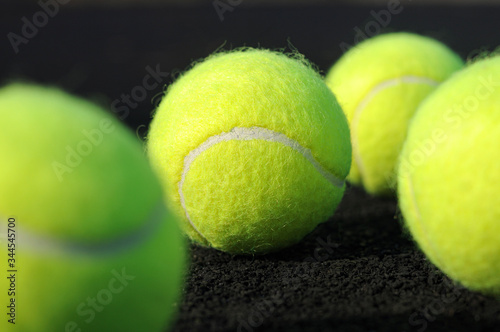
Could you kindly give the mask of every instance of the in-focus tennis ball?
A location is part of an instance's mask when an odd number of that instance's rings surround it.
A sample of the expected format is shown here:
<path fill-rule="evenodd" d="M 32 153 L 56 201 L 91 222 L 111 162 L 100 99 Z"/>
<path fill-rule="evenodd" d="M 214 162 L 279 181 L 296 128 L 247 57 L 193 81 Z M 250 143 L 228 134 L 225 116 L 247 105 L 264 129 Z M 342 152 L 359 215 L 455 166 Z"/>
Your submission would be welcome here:
<path fill-rule="evenodd" d="M 184 243 L 177 223 L 165 208 L 160 184 L 150 167 L 139 142 L 117 121 L 94 105 L 56 89 L 29 85 L 13 84 L 0 89 L 0 223 L 2 238 L 2 250 L 0 287 L 2 308 L 0 331 L 32 332 L 77 331 L 163 331 L 173 316 L 173 303 L 178 300 L 185 261 Z"/>
<path fill-rule="evenodd" d="M 182 225 L 189 237 L 198 243 L 231 253 L 263 253 L 280 249 L 298 242 L 319 224 L 331 216 L 342 197 L 345 185 L 344 180 L 349 170 L 351 153 L 347 121 L 334 96 L 318 74 L 301 58 L 294 59 L 282 54 L 266 50 L 248 49 L 214 55 L 196 65 L 169 88 L 156 113 L 149 135 L 148 149 L 152 162 L 165 184 L 171 206 L 183 220 Z"/>
<path fill-rule="evenodd" d="M 500 141 L 500 57 L 478 62 L 459 72 L 443 84 L 424 101 L 410 124 L 407 139 L 402 150 L 398 171 L 398 190 L 401 208 L 409 229 L 418 244 L 433 263 L 451 278 L 474 290 L 500 295 Z"/>
<path fill-rule="evenodd" d="M 395 171 L 398 156 L 406 134 L 407 123 L 423 99 L 454 72 L 463 66 L 462 60 L 446 46 L 433 39 L 409 33 L 393 33 L 378 36 L 365 41 L 346 52 L 332 68 L 325 80 L 336 96 L 350 124 L 353 156 L 351 169 L 347 180 L 356 185 L 363 186 L 370 194 L 390 194 L 394 191 Z"/>

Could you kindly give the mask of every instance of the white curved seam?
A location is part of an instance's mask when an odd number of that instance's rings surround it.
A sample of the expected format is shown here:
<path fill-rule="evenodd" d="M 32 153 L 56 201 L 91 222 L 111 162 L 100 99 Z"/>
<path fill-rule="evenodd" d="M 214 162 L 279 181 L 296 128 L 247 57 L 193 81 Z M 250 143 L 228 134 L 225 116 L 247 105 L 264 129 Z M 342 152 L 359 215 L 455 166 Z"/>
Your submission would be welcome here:
<path fill-rule="evenodd" d="M 185 157 L 181 180 L 178 185 L 181 205 L 184 210 L 187 219 L 193 228 L 202 238 L 206 239 L 196 227 L 190 217 L 185 201 L 183 190 L 183 186 L 187 175 L 194 160 L 202 153 L 213 146 L 220 143 L 233 140 L 240 141 L 261 140 L 280 143 L 293 149 L 299 153 L 310 162 L 315 169 L 329 182 L 333 185 L 340 188 L 344 187 L 344 180 L 338 178 L 323 167 L 313 156 L 310 149 L 303 147 L 296 141 L 283 134 L 261 127 L 252 127 L 248 128 L 242 127 L 235 127 L 229 132 L 224 132 L 218 135 L 212 136 L 193 150 Z"/>
<path fill-rule="evenodd" d="M 89 243 L 66 240 L 53 236 L 35 234 L 16 224 L 15 230 L 16 238 L 16 248 L 19 250 L 29 250 L 44 254 L 51 254 L 64 253 L 79 256 L 83 255 L 87 256 L 102 255 L 108 255 L 127 250 L 144 242 L 154 235 L 164 220 L 166 211 L 162 200 L 153 208 L 149 217 L 138 229 L 135 229 L 124 235 L 104 241 L 95 243 Z M 1 234 L 1 238 L 6 237 L 6 234 Z"/>
<path fill-rule="evenodd" d="M 358 124 L 361 114 L 368 104 L 377 94 L 386 89 L 393 86 L 405 83 L 410 84 L 425 84 L 433 86 L 439 85 L 439 82 L 429 78 L 414 76 L 404 76 L 386 80 L 378 84 L 372 89 L 368 93 L 358 105 L 355 110 L 353 116 L 351 123 L 351 128 L 352 136 L 357 139 L 352 139 L 352 147 L 354 159 L 358 168 L 362 182 L 364 183 L 365 170 L 359 149 L 357 129 Z"/>

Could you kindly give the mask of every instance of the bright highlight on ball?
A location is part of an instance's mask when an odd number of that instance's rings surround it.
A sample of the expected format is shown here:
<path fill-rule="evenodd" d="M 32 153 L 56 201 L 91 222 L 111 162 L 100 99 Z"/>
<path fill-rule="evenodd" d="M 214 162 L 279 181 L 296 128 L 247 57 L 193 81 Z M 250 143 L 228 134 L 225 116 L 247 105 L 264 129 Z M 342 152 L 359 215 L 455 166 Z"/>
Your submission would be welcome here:
<path fill-rule="evenodd" d="M 346 52 L 332 68 L 325 80 L 336 96 L 350 124 L 353 156 L 351 169 L 347 179 L 354 184 L 362 186 L 371 194 L 389 194 L 393 191 L 397 158 L 406 134 L 407 124 L 422 100 L 442 82 L 463 66 L 462 60 L 447 47 L 433 39 L 409 33 L 392 33 L 378 36 L 363 42 Z"/>
<path fill-rule="evenodd" d="M 400 157 L 398 187 L 400 205 L 408 227 L 419 246 L 432 262 L 450 277 L 471 289 L 489 294 L 500 295 L 500 149 L 500 56 L 478 62 L 459 72 L 443 84 L 423 102 L 412 122 Z"/>
<path fill-rule="evenodd" d="M 164 207 L 161 188 L 149 165 L 139 142 L 116 120 L 97 106 L 56 89 L 31 85 L 13 84 L 0 89 L 0 221 L 1 233 L 7 235 L 2 240 L 4 258 L 0 260 L 0 269 L 10 276 L 0 278 L 2 313 L 0 330 L 22 332 L 85 331 L 163 331 L 172 319 L 174 303 L 179 300 L 185 263 L 185 247 L 176 221 Z"/>
<path fill-rule="evenodd" d="M 345 185 L 344 180 L 349 170 L 351 151 L 347 122 L 334 96 L 317 73 L 300 57 L 294 59 L 282 54 L 265 50 L 247 49 L 228 53 L 216 54 L 197 64 L 169 88 L 155 115 L 149 135 L 148 148 L 151 161 L 164 183 L 171 207 L 182 220 L 182 226 L 191 239 L 200 244 L 235 254 L 243 253 L 254 254 L 278 250 L 296 243 L 317 226 L 331 216 L 342 197 Z"/>

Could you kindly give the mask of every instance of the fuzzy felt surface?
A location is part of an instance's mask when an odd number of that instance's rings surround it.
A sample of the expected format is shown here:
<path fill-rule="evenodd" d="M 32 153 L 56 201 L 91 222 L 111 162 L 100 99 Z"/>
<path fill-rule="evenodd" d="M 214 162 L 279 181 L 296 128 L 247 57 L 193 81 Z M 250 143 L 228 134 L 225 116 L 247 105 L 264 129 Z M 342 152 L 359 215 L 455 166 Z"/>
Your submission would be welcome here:
<path fill-rule="evenodd" d="M 474 63 L 456 74 L 442 85 L 422 104 L 410 125 L 409 133 L 401 155 L 399 170 L 399 195 L 401 208 L 406 219 L 406 223 L 420 247 L 427 254 L 431 261 L 451 277 L 469 288 L 487 293 L 500 293 L 500 197 L 498 193 L 500 186 L 498 174 L 500 167 L 500 156 L 498 146 L 500 139 L 500 58 L 496 57 Z"/>
<path fill-rule="evenodd" d="M 212 137 L 230 132 L 235 128 L 261 128 L 292 141 L 313 157 L 313 161 L 341 182 L 349 172 L 351 149 L 347 122 L 334 96 L 318 74 L 298 54 L 294 58 L 267 50 L 247 49 L 228 53 L 216 54 L 197 64 L 170 86 L 155 115 L 148 138 L 148 151 L 154 166 L 167 188 L 170 205 L 184 221 L 183 226 L 186 232 L 194 241 L 233 253 L 259 253 L 282 248 L 296 242 L 331 215 L 343 192 L 343 183 L 336 187 L 322 177 L 307 158 L 283 144 L 258 139 L 247 141 L 226 141 L 210 147 L 192 164 L 184 184 L 186 207 L 182 206 L 179 184 L 184 172 L 186 156 Z"/>
<path fill-rule="evenodd" d="M 355 184 L 363 186 L 370 194 L 387 194 L 393 190 L 395 179 L 395 169 L 399 153 L 406 134 L 407 124 L 422 100 L 440 83 L 463 66 L 462 60 L 447 47 L 436 40 L 410 33 L 388 33 L 366 40 L 344 54 L 331 69 L 326 78 L 327 83 L 336 96 L 350 124 L 353 152 L 352 165 L 348 180 Z"/>

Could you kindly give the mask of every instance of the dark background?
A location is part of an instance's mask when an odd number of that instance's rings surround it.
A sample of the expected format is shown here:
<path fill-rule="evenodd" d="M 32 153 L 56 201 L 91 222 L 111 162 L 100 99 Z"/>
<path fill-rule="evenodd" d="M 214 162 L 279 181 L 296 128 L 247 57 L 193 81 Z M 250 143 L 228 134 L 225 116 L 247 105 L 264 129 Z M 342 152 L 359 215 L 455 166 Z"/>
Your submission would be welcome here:
<path fill-rule="evenodd" d="M 397 8 L 401 11 L 384 18 L 383 24 L 378 23 L 373 14 L 387 9 L 389 2 L 340 3 L 321 1 L 268 2 L 234 1 L 220 17 L 212 1 L 176 2 L 99 2 L 91 4 L 75 0 L 59 7 L 58 13 L 39 26 L 26 43 L 19 44 L 17 54 L 9 40 L 14 35 L 23 36 L 24 16 L 29 22 L 42 8 L 36 2 L 4 1 L 0 15 L 0 84 L 18 80 L 58 85 L 74 93 L 94 100 L 113 112 L 141 138 L 146 134 L 154 105 L 160 100 L 163 89 L 194 61 L 203 58 L 219 48 L 227 50 L 247 46 L 300 51 L 324 73 L 343 53 L 344 44 L 354 45 L 357 40 L 383 32 L 410 31 L 434 37 L 456 50 L 464 59 L 473 57 L 483 50 L 494 50 L 500 43 L 500 8 L 491 0 L 479 6 L 463 1 L 436 6 L 414 0 L 402 0 Z M 298 245 L 275 254 L 255 257 L 232 256 L 212 250 L 191 247 L 191 265 L 178 319 L 173 331 L 500 331 L 500 301 L 470 292 L 454 284 L 428 263 L 402 229 L 396 199 L 370 197 L 357 188 L 348 188 L 344 200 L 334 216 Z M 160 69 L 164 74 L 159 85 L 128 105 L 122 99 L 143 85 L 148 67 Z"/>

